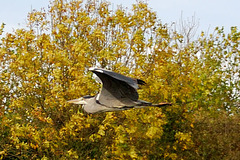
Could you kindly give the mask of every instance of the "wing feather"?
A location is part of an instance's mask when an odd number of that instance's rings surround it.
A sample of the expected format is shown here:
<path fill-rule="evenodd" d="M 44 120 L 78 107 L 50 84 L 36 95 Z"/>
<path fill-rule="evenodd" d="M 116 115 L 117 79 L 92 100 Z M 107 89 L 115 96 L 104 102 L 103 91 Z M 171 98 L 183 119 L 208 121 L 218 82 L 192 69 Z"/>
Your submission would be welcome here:
<path fill-rule="evenodd" d="M 127 77 L 117 73 L 105 70 L 96 69 L 91 71 L 96 74 L 101 80 L 103 84 L 102 88 L 98 96 L 98 101 L 102 104 L 108 106 L 115 107 L 130 106 L 135 104 L 138 100 L 137 85 L 137 81 L 134 81 L 134 79 Z"/>
<path fill-rule="evenodd" d="M 142 80 L 138 79 L 134 79 L 123 75 L 112 71 L 100 68 L 90 68 L 89 70 L 93 72 L 94 73 L 101 73 L 105 75 L 107 75 L 115 79 L 125 82 L 129 85 L 136 89 L 138 89 L 138 84 L 141 85 L 143 85 L 147 83 Z"/>

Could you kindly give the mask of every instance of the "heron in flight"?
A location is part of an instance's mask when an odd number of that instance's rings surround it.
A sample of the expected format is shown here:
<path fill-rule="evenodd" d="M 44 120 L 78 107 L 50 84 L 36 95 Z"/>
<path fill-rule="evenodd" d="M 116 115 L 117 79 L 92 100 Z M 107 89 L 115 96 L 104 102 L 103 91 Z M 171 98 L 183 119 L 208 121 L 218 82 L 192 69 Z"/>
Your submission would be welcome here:
<path fill-rule="evenodd" d="M 85 112 L 90 113 L 106 112 L 113 111 L 125 110 L 133 108 L 141 108 L 149 106 L 161 107 L 164 106 L 171 105 L 171 103 L 167 103 L 153 104 L 149 102 L 137 99 L 139 98 L 139 96 L 137 90 L 139 88 L 138 85 L 142 85 L 146 84 L 143 80 L 131 78 L 118 73 L 116 73 L 112 71 L 100 68 L 95 68 L 91 67 L 89 70 L 96 74 L 102 84 L 102 87 L 99 93 L 95 96 L 84 96 L 78 99 L 76 99 L 68 101 L 70 103 L 78 104 L 82 104 L 82 108 L 83 108 Z"/>

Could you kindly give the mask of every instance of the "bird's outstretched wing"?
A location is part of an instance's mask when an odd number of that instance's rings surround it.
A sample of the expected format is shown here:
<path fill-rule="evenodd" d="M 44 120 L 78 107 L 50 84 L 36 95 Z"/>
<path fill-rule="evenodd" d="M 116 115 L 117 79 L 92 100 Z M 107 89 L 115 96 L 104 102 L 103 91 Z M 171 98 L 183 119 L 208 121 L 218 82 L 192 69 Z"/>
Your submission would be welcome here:
<path fill-rule="evenodd" d="M 107 75 L 117 80 L 119 80 L 125 82 L 129 85 L 136 89 L 138 89 L 138 85 L 143 85 L 147 83 L 143 81 L 143 80 L 131 78 L 115 72 L 108 70 L 100 68 L 90 68 L 89 70 L 96 74 L 97 73 L 101 73 L 105 75 Z"/>
<path fill-rule="evenodd" d="M 145 84 L 145 82 L 141 80 L 134 79 L 108 70 L 97 68 L 91 68 L 90 71 L 91 71 L 97 75 L 101 80 L 103 84 L 102 88 L 100 92 L 97 96 L 97 100 L 102 104 L 111 107 L 116 107 L 129 106 L 136 105 L 136 104 L 138 100 L 138 94 L 137 92 L 138 84 Z"/>

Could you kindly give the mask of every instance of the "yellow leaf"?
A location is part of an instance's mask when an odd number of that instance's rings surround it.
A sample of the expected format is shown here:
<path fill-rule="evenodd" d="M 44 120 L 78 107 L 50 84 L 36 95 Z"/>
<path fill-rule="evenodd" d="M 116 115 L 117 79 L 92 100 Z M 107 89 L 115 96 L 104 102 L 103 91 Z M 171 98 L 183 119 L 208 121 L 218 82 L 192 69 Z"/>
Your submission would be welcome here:
<path fill-rule="evenodd" d="M 190 124 L 191 128 L 194 128 L 194 126 L 191 122 L 191 126 Z"/>
<path fill-rule="evenodd" d="M 146 134 L 149 138 L 153 138 L 159 131 L 159 128 L 155 127 L 150 127 L 147 132 Z"/>

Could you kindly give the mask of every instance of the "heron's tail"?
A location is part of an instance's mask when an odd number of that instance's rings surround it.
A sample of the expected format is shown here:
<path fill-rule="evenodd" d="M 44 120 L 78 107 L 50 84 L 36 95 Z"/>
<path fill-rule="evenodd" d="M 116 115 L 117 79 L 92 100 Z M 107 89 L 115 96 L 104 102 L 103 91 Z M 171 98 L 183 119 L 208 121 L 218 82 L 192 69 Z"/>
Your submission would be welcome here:
<path fill-rule="evenodd" d="M 139 103 L 136 105 L 139 106 L 145 107 L 147 106 L 160 107 L 169 106 L 173 105 L 170 103 L 164 102 L 157 104 L 153 104 L 150 102 L 145 101 L 141 100 L 138 100 Z"/>
<path fill-rule="evenodd" d="M 173 105 L 171 103 L 163 102 L 162 103 L 156 104 L 151 104 L 150 106 L 158 107 L 171 106 Z"/>

